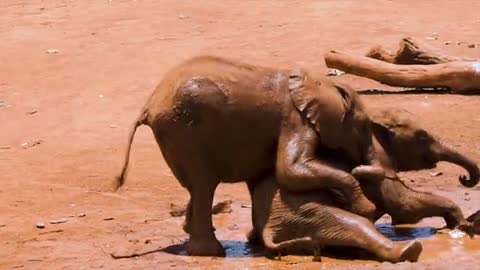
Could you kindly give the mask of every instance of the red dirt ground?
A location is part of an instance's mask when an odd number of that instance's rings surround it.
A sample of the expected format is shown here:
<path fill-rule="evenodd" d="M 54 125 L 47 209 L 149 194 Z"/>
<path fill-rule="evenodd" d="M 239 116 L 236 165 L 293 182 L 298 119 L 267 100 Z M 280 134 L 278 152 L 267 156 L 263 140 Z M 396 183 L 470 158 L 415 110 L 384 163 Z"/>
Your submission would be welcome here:
<path fill-rule="evenodd" d="M 250 204 L 244 184 L 220 185 L 215 200 L 233 199 L 232 213 L 215 216 L 216 234 L 227 248 L 228 258 L 201 258 L 185 256 L 183 242 L 186 236 L 181 229 L 182 218 L 169 217 L 170 203 L 181 205 L 187 202 L 187 193 L 177 182 L 164 162 L 150 130 L 141 127 L 135 139 L 126 187 L 114 194 L 110 189 L 123 161 L 129 127 L 154 87 L 170 67 L 193 55 L 212 54 L 234 58 L 257 64 L 284 67 L 301 65 L 326 73 L 322 55 L 331 48 L 362 55 L 374 44 L 380 43 L 393 48 L 403 36 L 410 36 L 424 40 L 453 54 L 480 58 L 480 1 L 393 1 L 383 0 L 361 1 L 352 0 L 332 1 L 203 1 L 141 0 L 135 1 L 3 0 L 0 4 L 0 257 L 0 269 L 182 269 L 189 268 L 228 269 L 301 268 L 354 269 L 358 267 L 384 269 L 477 269 L 480 262 L 479 239 L 452 239 L 446 234 L 421 239 L 425 250 L 417 264 L 403 263 L 395 265 L 364 260 L 346 260 L 327 258 L 320 264 L 311 262 L 309 257 L 288 256 L 281 261 L 270 260 L 246 247 L 245 234 L 250 227 L 250 209 L 241 206 Z M 409 111 L 428 128 L 458 149 L 480 161 L 480 96 L 424 94 L 406 95 L 368 95 L 363 98 L 371 108 L 400 107 Z M 414 187 L 443 194 L 460 204 L 467 216 L 480 207 L 480 190 L 460 187 L 456 178 L 463 170 L 443 162 L 435 171 L 444 174 L 433 178 L 428 170 L 402 175 Z M 175 245 L 165 252 L 157 252 L 136 258 L 115 260 L 108 253 L 162 248 Z M 360 89 L 393 89 L 362 78 L 343 76 L 339 78 Z M 428 219 L 421 226 L 443 226 L 440 219 Z M 446 41 L 476 43 L 476 48 L 468 48 L 466 43 L 445 45 Z M 39 141 L 39 145 L 24 149 L 21 144 Z M 65 217 L 67 222 L 55 225 L 48 222 Z M 46 229 L 36 229 L 37 221 L 45 221 Z M 59 53 L 46 53 L 53 48 Z M 425 37 L 439 37 L 432 41 Z"/>

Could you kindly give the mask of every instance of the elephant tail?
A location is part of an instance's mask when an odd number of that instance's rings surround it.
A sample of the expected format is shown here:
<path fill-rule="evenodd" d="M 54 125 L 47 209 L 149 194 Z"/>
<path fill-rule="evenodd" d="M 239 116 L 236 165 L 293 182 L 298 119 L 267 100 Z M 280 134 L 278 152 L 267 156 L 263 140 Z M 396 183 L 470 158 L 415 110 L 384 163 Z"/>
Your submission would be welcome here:
<path fill-rule="evenodd" d="M 276 243 L 273 242 L 273 234 L 272 229 L 267 227 L 263 231 L 262 235 L 262 239 L 266 248 L 271 250 L 278 251 L 294 246 L 310 246 L 313 244 L 312 239 L 311 237 L 305 237 L 297 238 Z"/>
<path fill-rule="evenodd" d="M 134 123 L 130 132 L 128 139 L 128 143 L 126 152 L 124 162 L 121 173 L 120 174 L 116 179 L 116 181 L 114 189 L 115 191 L 117 190 L 124 184 L 128 167 L 131 148 L 131 146 L 133 142 L 134 136 L 138 127 L 145 124 L 148 116 L 148 110 L 143 110 L 142 114 L 140 115 Z"/>

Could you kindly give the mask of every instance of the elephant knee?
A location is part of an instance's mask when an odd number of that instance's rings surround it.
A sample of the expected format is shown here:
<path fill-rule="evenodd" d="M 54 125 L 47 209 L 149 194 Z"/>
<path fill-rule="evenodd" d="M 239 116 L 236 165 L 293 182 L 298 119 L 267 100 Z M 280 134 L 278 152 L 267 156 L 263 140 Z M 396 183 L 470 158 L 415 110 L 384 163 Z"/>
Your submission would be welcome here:
<path fill-rule="evenodd" d="M 294 166 L 280 170 L 277 170 L 277 181 L 279 185 L 288 190 L 295 192 L 299 192 L 304 190 L 301 186 L 301 178 L 299 174 L 296 172 L 301 168 L 297 168 L 300 166 L 295 165 Z"/>

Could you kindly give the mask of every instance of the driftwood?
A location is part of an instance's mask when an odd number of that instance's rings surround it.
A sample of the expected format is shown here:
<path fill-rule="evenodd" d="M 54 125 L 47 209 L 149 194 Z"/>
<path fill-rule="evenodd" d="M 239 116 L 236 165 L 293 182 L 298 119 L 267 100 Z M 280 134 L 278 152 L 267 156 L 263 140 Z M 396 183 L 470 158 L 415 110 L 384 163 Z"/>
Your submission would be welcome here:
<path fill-rule="evenodd" d="M 391 86 L 418 88 L 448 88 L 455 92 L 463 92 L 471 90 L 480 90 L 480 61 L 476 62 L 460 61 L 437 64 L 425 65 L 401 65 L 389 63 L 363 56 L 354 56 L 334 51 L 326 53 L 325 60 L 327 67 L 341 70 L 347 73 L 369 78 Z"/>
<path fill-rule="evenodd" d="M 400 40 L 398 49 L 396 53 L 392 53 L 380 45 L 377 45 L 371 48 L 366 55 L 368 57 L 387 62 L 395 64 L 404 64 L 402 65 L 419 64 L 426 65 L 452 62 L 467 61 L 475 61 L 475 59 L 464 57 L 460 57 L 448 55 L 442 50 L 425 43 L 413 39 L 413 38 L 408 37 Z"/>

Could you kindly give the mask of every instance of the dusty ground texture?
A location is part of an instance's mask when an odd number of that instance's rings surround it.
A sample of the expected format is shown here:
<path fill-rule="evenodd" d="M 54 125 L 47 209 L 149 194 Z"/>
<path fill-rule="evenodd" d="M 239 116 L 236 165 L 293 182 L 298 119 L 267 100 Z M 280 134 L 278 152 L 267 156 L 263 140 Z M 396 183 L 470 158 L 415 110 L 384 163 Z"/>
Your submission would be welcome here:
<path fill-rule="evenodd" d="M 244 184 L 220 185 L 215 201 L 233 199 L 232 213 L 215 215 L 216 234 L 227 248 L 228 258 L 187 258 L 183 244 L 186 236 L 181 229 L 182 218 L 169 216 L 171 202 L 181 205 L 187 201 L 187 193 L 177 182 L 163 160 L 150 130 L 141 127 L 134 143 L 129 176 L 125 188 L 115 194 L 109 191 L 122 163 L 129 127 L 156 84 L 171 66 L 193 55 L 212 54 L 242 59 L 251 63 L 283 67 L 303 65 L 319 72 L 327 72 L 321 56 L 331 48 L 363 55 L 373 44 L 380 43 L 393 48 L 402 37 L 409 36 L 424 40 L 453 54 L 480 58 L 480 34 L 479 1 L 391 1 L 383 0 L 361 1 L 352 0 L 334 1 L 184 1 L 155 0 L 41 1 L 2 0 L 0 7 L 0 269 L 183 269 L 187 268 L 230 269 L 298 268 L 303 269 L 348 269 L 357 267 L 383 269 L 476 269 L 480 260 L 478 239 L 453 239 L 446 235 L 422 233 L 428 226 L 439 227 L 444 224 L 438 219 L 430 219 L 420 223 L 424 251 L 418 263 L 382 264 L 369 260 L 347 260 L 327 258 L 320 264 L 311 262 L 309 257 L 288 256 L 281 261 L 270 260 L 246 245 L 245 234 L 250 227 L 250 204 Z M 398 107 L 406 109 L 429 129 L 460 150 L 480 161 L 480 97 L 430 94 L 388 95 L 365 95 L 364 100 L 371 108 Z M 460 188 L 457 177 L 463 170 L 450 164 L 441 164 L 436 170 L 402 174 L 413 187 L 444 194 L 461 205 L 466 215 L 477 209 L 480 201 L 480 190 Z M 361 89 L 393 89 L 362 78 L 343 76 L 339 78 Z M 115 260 L 108 253 L 166 249 L 136 258 Z M 45 229 L 36 229 L 36 222 L 45 222 Z M 441 176 L 431 177 L 431 172 L 443 172 Z M 64 223 L 49 224 L 61 218 Z M 469 48 L 468 43 L 476 43 L 476 48 Z"/>

